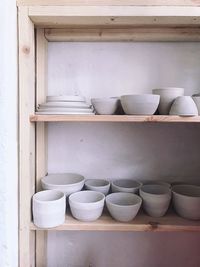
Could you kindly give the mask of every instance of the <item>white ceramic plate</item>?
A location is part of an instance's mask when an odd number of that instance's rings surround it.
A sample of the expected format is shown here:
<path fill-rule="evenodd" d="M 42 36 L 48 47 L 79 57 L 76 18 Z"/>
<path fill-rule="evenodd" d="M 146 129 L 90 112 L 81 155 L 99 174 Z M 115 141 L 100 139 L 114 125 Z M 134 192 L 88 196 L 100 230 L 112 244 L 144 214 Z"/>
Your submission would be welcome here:
<path fill-rule="evenodd" d="M 90 108 L 83 108 L 85 109 L 77 108 L 58 108 L 54 107 L 50 108 L 46 107 L 48 108 L 40 108 L 36 111 L 43 112 L 43 111 L 46 112 L 46 111 L 50 112 L 48 111 L 53 112 L 73 112 L 77 113 L 82 112 L 92 113 L 94 111 Z"/>
<path fill-rule="evenodd" d="M 41 104 L 40 103 L 39 108 L 47 108 L 45 107 L 50 108 L 48 107 L 53 108 L 63 108 L 61 107 L 68 108 L 90 108 L 90 105 L 87 104 L 83 102 L 49 102 L 45 103 Z"/>
<path fill-rule="evenodd" d="M 94 113 L 82 112 L 56 112 L 46 111 L 42 111 L 40 112 L 36 112 L 36 114 L 41 115 L 95 115 Z"/>
<path fill-rule="evenodd" d="M 85 98 L 81 96 L 67 95 L 62 95 L 58 96 L 47 96 L 47 102 L 61 102 L 59 101 L 63 102 L 61 101 L 66 102 L 85 102 Z"/>

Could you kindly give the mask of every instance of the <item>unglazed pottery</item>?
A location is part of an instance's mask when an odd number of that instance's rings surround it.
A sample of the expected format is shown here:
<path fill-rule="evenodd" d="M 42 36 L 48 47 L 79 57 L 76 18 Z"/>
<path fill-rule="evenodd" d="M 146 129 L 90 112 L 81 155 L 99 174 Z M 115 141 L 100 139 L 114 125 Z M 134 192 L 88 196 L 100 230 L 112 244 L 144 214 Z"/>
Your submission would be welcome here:
<path fill-rule="evenodd" d="M 68 196 L 71 194 L 81 190 L 83 188 L 85 179 L 84 178 L 83 176 L 78 174 L 72 173 L 64 173 L 62 174 L 50 174 L 46 176 L 41 179 L 42 188 L 45 189 L 54 189 L 58 190 L 62 192 L 67 196 Z"/>
<path fill-rule="evenodd" d="M 117 193 L 113 193 L 107 196 L 106 199 L 106 205 L 108 209 L 109 212 L 114 219 L 121 222 L 127 222 L 133 220 L 137 214 L 140 208 L 142 203 L 142 199 L 137 195 L 130 193 L 119 192 Z"/>
<path fill-rule="evenodd" d="M 140 189 L 140 195 L 143 201 L 143 208 L 144 210 L 149 216 L 154 217 L 160 217 L 164 216 L 168 209 L 170 203 L 171 197 L 171 189 L 170 189 L 164 185 L 143 185 Z"/>
<path fill-rule="evenodd" d="M 62 101 L 58 102 L 53 102 L 53 101 L 51 102 L 47 102 L 39 105 L 40 108 L 82 108 L 80 109 L 85 108 L 90 108 L 90 105 L 89 105 L 84 102 L 60 102 Z"/>
<path fill-rule="evenodd" d="M 190 185 L 176 185 L 172 187 L 173 197 L 173 205 L 177 214 L 184 218 L 194 220 L 200 220 L 200 186 Z"/>
<path fill-rule="evenodd" d="M 110 115 L 115 114 L 119 106 L 119 98 L 112 97 L 108 98 L 110 97 L 106 98 L 93 98 L 92 97 L 91 102 L 97 114 L 102 115 Z"/>
<path fill-rule="evenodd" d="M 50 228 L 58 226 L 64 223 L 65 219 L 66 202 L 66 198 L 63 192 L 62 192 L 55 190 L 44 190 L 46 191 L 41 191 L 33 195 L 32 201 L 33 219 L 34 224 L 38 227 L 43 228 Z"/>
<path fill-rule="evenodd" d="M 160 102 L 158 108 L 159 114 L 162 115 L 168 115 L 170 111 L 172 105 L 174 101 L 177 97 L 185 95 L 184 94 L 184 88 L 170 87 L 164 87 L 166 88 L 155 89 L 153 90 L 153 94 L 160 95 Z"/>
<path fill-rule="evenodd" d="M 106 180 L 102 179 L 87 179 L 85 182 L 85 187 L 87 190 L 91 190 L 103 193 L 105 195 L 107 195 L 109 191 L 110 187 L 110 182 Z"/>
<path fill-rule="evenodd" d="M 142 186 L 142 183 L 139 182 L 134 180 L 128 179 L 120 179 L 112 181 L 111 186 L 112 191 L 113 193 L 116 192 L 121 192 L 134 193 L 138 193 L 139 188 Z"/>
<path fill-rule="evenodd" d="M 163 185 L 169 188 L 171 188 L 171 184 L 170 183 L 158 180 L 151 180 L 153 181 L 149 181 L 142 183 L 145 185 Z"/>
<path fill-rule="evenodd" d="M 144 94 L 142 95 L 127 95 L 121 96 L 121 103 L 125 113 L 128 115 L 151 115 L 155 113 L 158 107 L 160 99 L 160 95 Z"/>
<path fill-rule="evenodd" d="M 81 191 L 73 194 L 69 196 L 69 203 L 72 214 L 75 219 L 82 221 L 94 221 L 98 219 L 102 214 L 104 205 L 105 197 L 104 193 L 99 192 L 86 190 L 87 191 Z"/>
<path fill-rule="evenodd" d="M 192 98 L 194 101 L 196 105 L 198 111 L 198 115 L 200 115 L 200 96 L 192 96 Z"/>
<path fill-rule="evenodd" d="M 170 111 L 170 115 L 188 116 L 197 116 L 198 114 L 197 106 L 192 98 L 193 97 L 187 96 L 181 96 L 177 98 L 176 98 L 171 107 Z"/>
<path fill-rule="evenodd" d="M 59 96 L 55 95 L 57 96 L 47 96 L 47 102 L 53 102 L 51 101 L 56 102 L 85 102 L 85 98 L 81 96 L 73 95 L 57 95 Z"/>

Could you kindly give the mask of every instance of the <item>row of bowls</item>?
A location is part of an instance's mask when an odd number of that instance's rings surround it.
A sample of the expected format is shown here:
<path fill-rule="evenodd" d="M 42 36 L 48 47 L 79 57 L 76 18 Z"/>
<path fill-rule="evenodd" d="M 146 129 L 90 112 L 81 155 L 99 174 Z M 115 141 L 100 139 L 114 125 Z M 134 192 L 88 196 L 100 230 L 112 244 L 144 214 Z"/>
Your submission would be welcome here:
<path fill-rule="evenodd" d="M 46 176 L 42 180 L 42 185 L 43 189 L 49 189 L 36 193 L 33 197 L 33 220 L 35 225 L 42 228 L 48 228 L 55 227 L 64 223 L 66 207 L 66 196 L 68 201 L 73 217 L 81 221 L 93 221 L 99 218 L 102 214 L 105 202 L 109 212 L 114 219 L 121 222 L 127 222 L 134 219 L 142 205 L 144 210 L 149 216 L 156 217 L 164 216 L 168 209 L 170 204 L 172 192 L 173 192 L 173 205 L 177 213 L 182 217 L 189 219 L 196 220 L 200 220 L 200 187 L 192 185 L 176 185 L 171 188 L 171 185 L 168 183 L 157 181 L 143 185 L 139 182 L 127 179 L 114 180 L 111 184 L 112 193 L 109 195 L 110 187 L 110 182 L 106 180 L 96 179 L 89 179 L 85 181 L 83 176 L 75 174 L 55 174 Z M 83 187 L 85 183 L 85 191 L 80 191 Z"/>
<path fill-rule="evenodd" d="M 200 114 L 200 95 L 198 94 L 192 97 L 188 96 L 184 96 L 184 88 L 166 87 L 167 88 L 154 89 L 152 94 L 130 95 L 124 95 L 119 98 L 115 97 L 105 98 L 92 98 L 91 101 L 94 108 L 97 114 L 103 115 L 122 114 L 122 110 L 126 115 L 152 115 L 156 113 L 157 109 L 160 115 L 168 115 L 191 116 L 195 116 Z"/>

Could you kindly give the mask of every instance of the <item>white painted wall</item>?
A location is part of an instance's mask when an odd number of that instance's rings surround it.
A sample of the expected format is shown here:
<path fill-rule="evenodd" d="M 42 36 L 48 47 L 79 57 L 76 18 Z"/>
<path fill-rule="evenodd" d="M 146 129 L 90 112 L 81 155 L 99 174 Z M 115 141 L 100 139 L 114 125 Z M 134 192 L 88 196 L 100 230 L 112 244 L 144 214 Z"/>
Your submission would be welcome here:
<path fill-rule="evenodd" d="M 17 157 L 17 120 L 18 116 L 17 109 L 17 101 L 18 97 L 17 88 L 17 34 L 16 5 L 16 0 L 1 0 L 0 3 L 0 267 L 18 267 L 18 191 L 17 182 L 18 178 Z"/>
<path fill-rule="evenodd" d="M 105 178 L 109 179 L 130 177 L 141 180 L 160 179 L 171 181 L 183 181 L 199 183 L 200 173 L 200 141 L 199 137 L 200 131 L 200 126 L 192 124 L 187 125 L 181 124 L 160 124 L 86 123 L 50 123 L 48 139 L 49 144 L 48 157 L 48 172 L 77 172 L 82 174 L 87 178 Z M 186 94 L 191 94 L 200 91 L 200 43 L 49 43 L 49 54 L 48 89 L 49 94 L 70 94 L 79 93 L 89 98 L 95 96 L 117 96 L 128 93 L 151 92 L 151 89 L 160 86 L 182 86 L 186 88 Z M 87 267 L 91 263 L 93 267 L 175 267 L 196 267 L 200 266 L 199 244 L 200 240 L 200 234 L 184 233 L 132 233 L 58 232 L 51 232 L 48 237 L 48 267 Z"/>

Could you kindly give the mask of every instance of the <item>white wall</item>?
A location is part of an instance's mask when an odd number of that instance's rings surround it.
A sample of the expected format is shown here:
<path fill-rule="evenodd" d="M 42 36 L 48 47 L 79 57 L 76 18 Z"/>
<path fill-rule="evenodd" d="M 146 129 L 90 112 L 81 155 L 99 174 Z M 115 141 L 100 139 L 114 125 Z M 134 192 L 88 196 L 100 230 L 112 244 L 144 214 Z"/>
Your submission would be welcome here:
<path fill-rule="evenodd" d="M 0 3 L 0 267 L 13 267 L 18 266 L 18 192 L 17 181 L 18 177 L 17 162 L 17 100 L 18 96 L 17 89 L 17 37 L 16 4 L 16 0 L 1 0 Z"/>
<path fill-rule="evenodd" d="M 183 181 L 199 183 L 200 173 L 200 138 L 199 140 L 200 126 L 193 124 L 145 124 L 101 123 L 50 123 L 48 139 L 49 144 L 48 157 L 48 172 L 77 172 L 82 174 L 87 178 L 105 178 L 109 179 L 130 177 L 138 180 L 159 179 L 170 181 Z M 200 43 L 49 43 L 49 54 L 48 89 L 49 94 L 71 94 L 78 93 L 89 98 L 95 96 L 117 96 L 128 93 L 151 92 L 152 88 L 163 86 L 182 86 L 186 88 L 186 94 L 191 94 L 200 91 Z M 48 237 L 48 267 L 86 267 L 91 263 L 93 267 L 157 267 L 161 266 L 192 267 L 200 266 L 200 258 L 198 249 L 200 240 L 200 234 L 184 233 L 132 233 L 58 232 L 51 232 Z"/>

